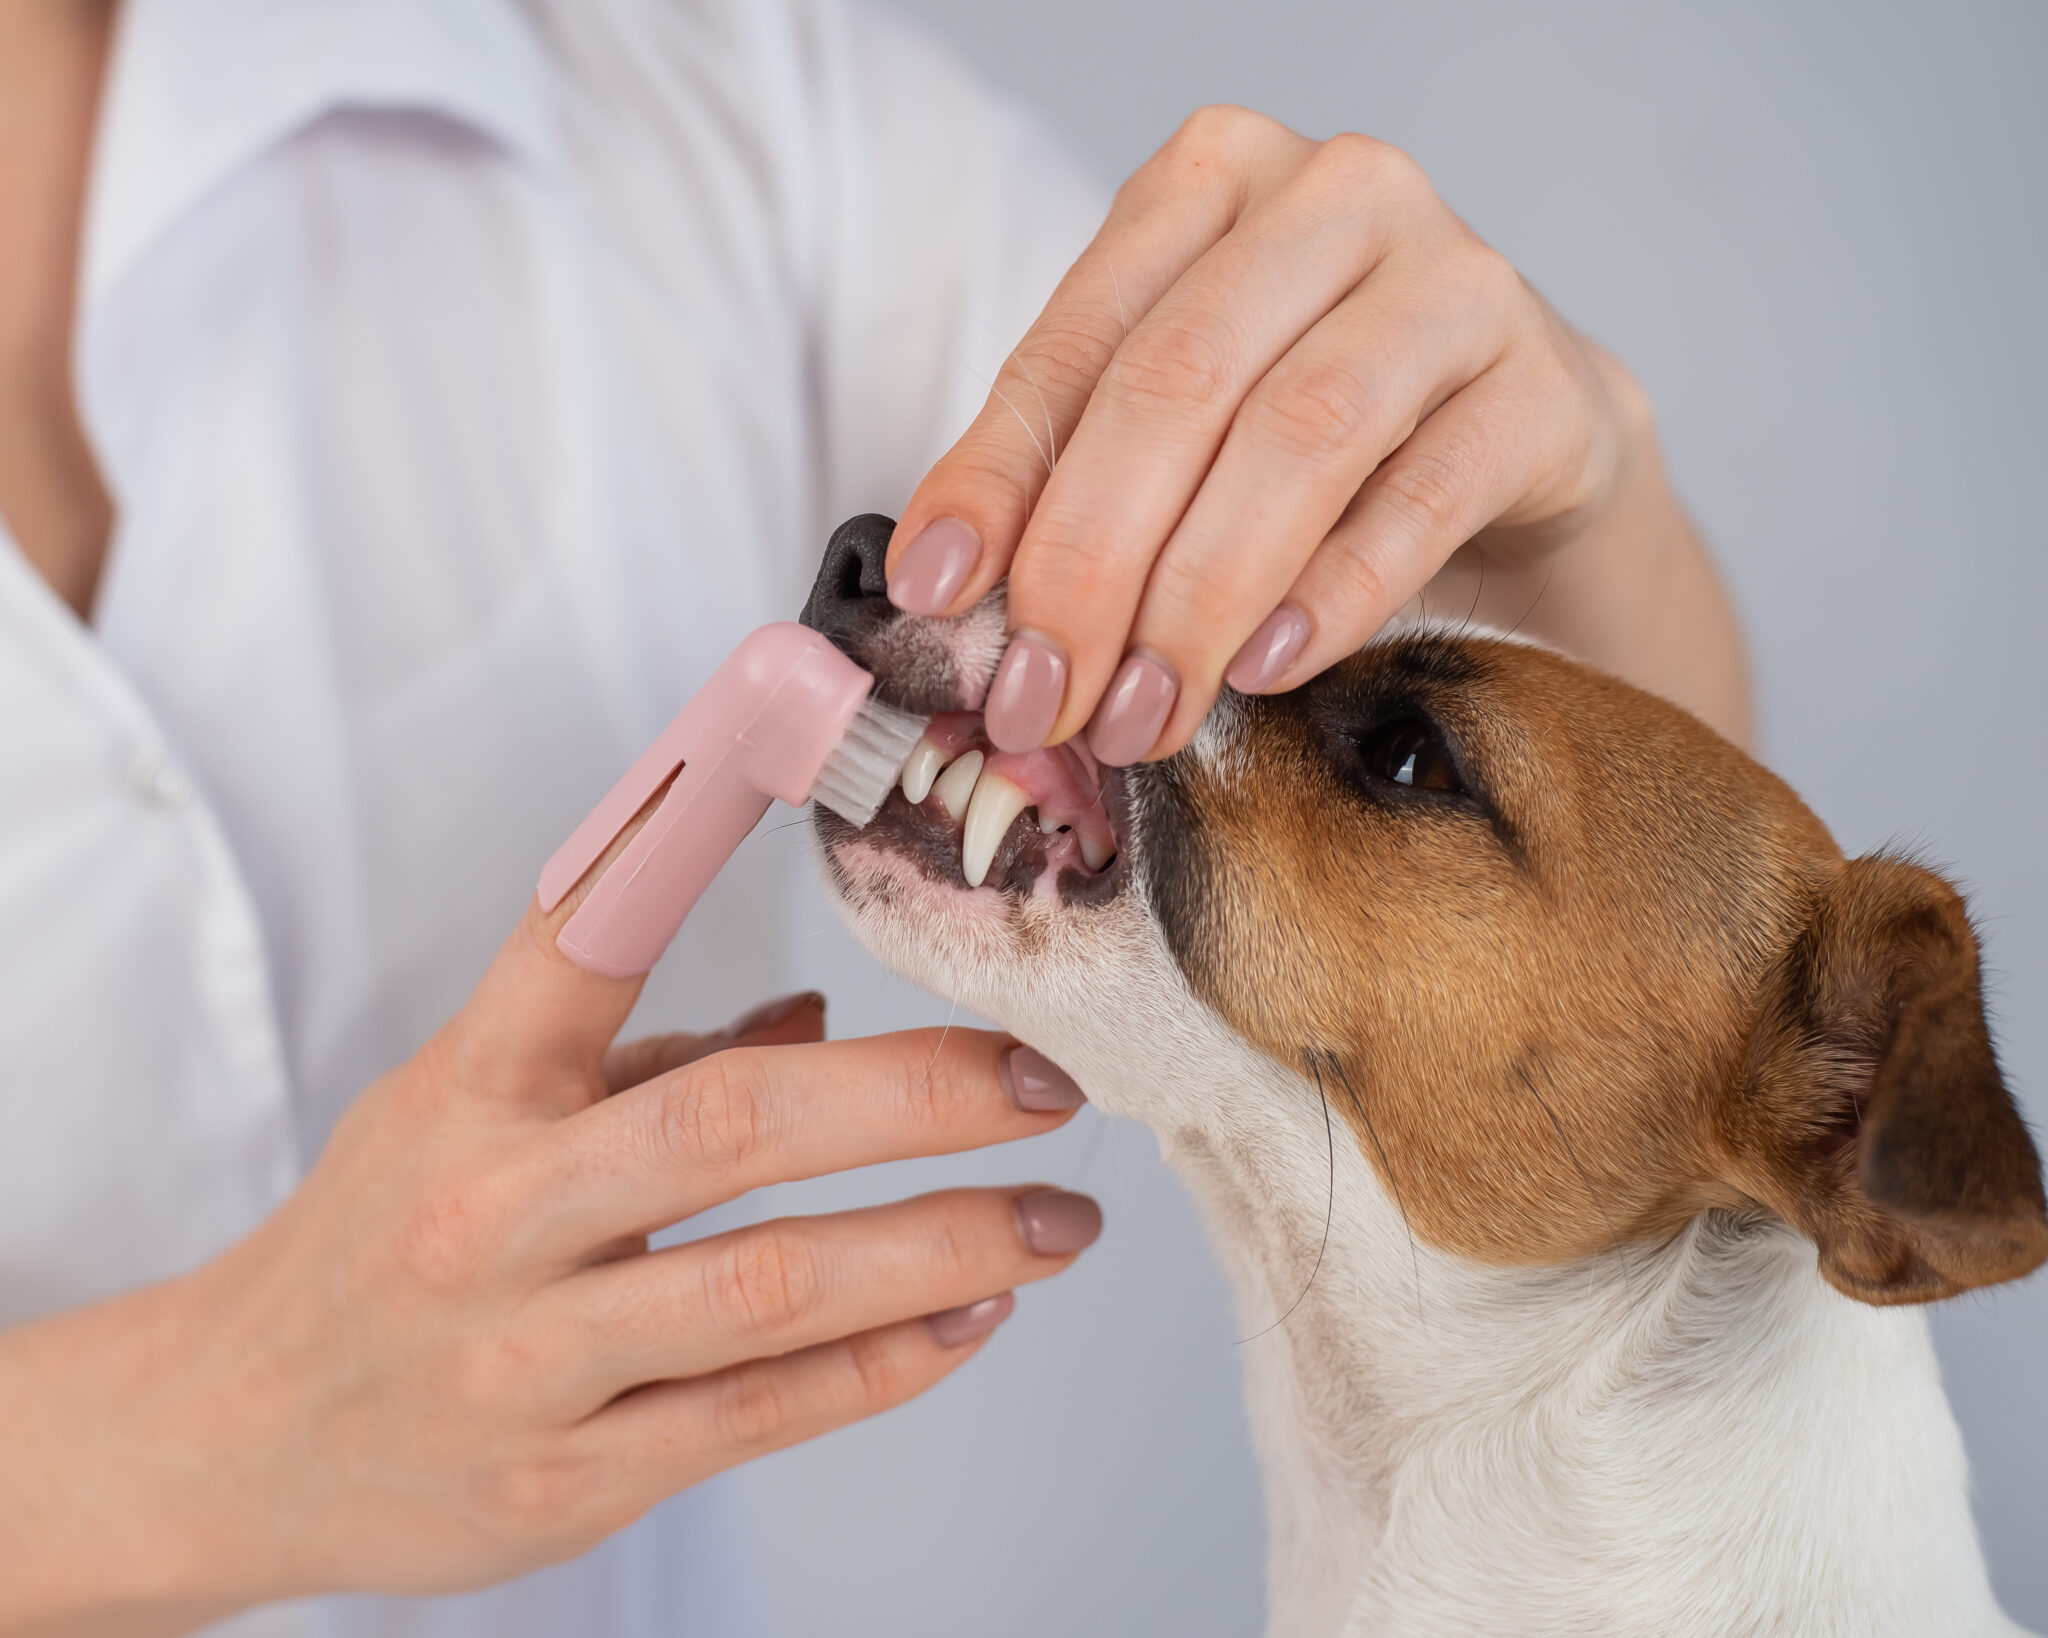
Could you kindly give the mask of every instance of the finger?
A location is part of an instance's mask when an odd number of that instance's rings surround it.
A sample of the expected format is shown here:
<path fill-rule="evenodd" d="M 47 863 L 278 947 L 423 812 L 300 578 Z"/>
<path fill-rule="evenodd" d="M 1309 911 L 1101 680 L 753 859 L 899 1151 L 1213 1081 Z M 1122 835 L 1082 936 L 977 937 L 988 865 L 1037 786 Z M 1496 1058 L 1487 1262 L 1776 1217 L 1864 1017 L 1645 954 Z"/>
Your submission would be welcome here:
<path fill-rule="evenodd" d="M 426 1053 L 448 1068 L 435 1082 L 471 1097 L 484 1097 L 568 1114 L 609 1094 L 603 1059 L 645 985 L 644 976 L 620 979 L 593 973 L 569 960 L 556 943 L 561 930 L 659 804 L 663 791 L 648 801 L 571 890 L 549 911 L 530 898 L 518 928 L 498 951 L 464 1007 L 432 1041 Z"/>
<path fill-rule="evenodd" d="M 550 1286 L 528 1306 L 531 1327 L 538 1337 L 574 1337 L 580 1360 L 559 1374 L 561 1389 L 595 1407 L 640 1382 L 705 1374 L 757 1357 L 783 1354 L 915 1316 L 969 1304 L 1002 1289 L 1056 1275 L 1100 1235 L 1100 1207 L 1088 1197 L 1047 1188 L 954 1190 L 844 1214 L 773 1221 L 595 1268 Z"/>
<path fill-rule="evenodd" d="M 765 1046 L 806 1043 L 823 1040 L 826 998 L 814 990 L 766 1002 L 718 1031 L 706 1033 L 666 1033 L 615 1045 L 605 1056 L 605 1080 L 612 1095 L 718 1051 L 735 1046 Z"/>
<path fill-rule="evenodd" d="M 1371 472 L 1431 414 L 1500 358 L 1526 295 L 1511 266 L 1469 237 L 1443 254 L 1390 258 L 1266 373 L 1242 404 L 1202 485 L 1150 571 L 1129 640 L 1131 651 L 1163 661 L 1181 683 L 1171 716 L 1125 727 L 1108 718 L 1117 696 L 1109 696 L 1090 727 L 1090 745 L 1100 760 L 1117 763 L 1169 754 L 1187 742 L 1215 699 L 1228 664 L 1275 606 Z"/>
<path fill-rule="evenodd" d="M 1083 1099 L 1078 1088 L 1044 1059 L 999 1034 L 953 1028 L 775 1048 L 725 1050 L 612 1098 L 537 1137 L 515 1161 L 508 1197 L 546 1202 L 528 1227 L 535 1256 L 573 1263 L 591 1246 L 654 1231 L 757 1187 L 900 1158 L 956 1152 L 1046 1132 L 1065 1122 Z"/>
<path fill-rule="evenodd" d="M 1311 632 L 1297 657 L 1266 685 L 1269 693 L 1293 688 L 1360 647 L 1420 591 L 1458 548 L 1527 493 L 1539 474 L 1556 470 L 1572 458 L 1558 429 L 1570 423 L 1561 392 L 1538 371 L 1504 363 L 1449 400 L 1374 474 L 1302 571 L 1284 602 L 1306 613 Z"/>
<path fill-rule="evenodd" d="M 964 611 L 1004 576 L 1027 522 L 1110 359 L 1162 294 L 1231 228 L 1249 201 L 1271 186 L 1311 143 L 1262 116 L 1235 109 L 1203 110 L 1125 184 L 1103 226 L 1002 368 L 976 421 L 921 482 L 899 519 L 888 553 L 890 597 L 902 608 L 922 615 Z"/>
<path fill-rule="evenodd" d="M 994 1302 L 950 1343 L 941 1340 L 942 1326 L 920 1317 L 776 1358 L 755 1360 L 708 1377 L 658 1383 L 632 1391 L 587 1420 L 577 1431 L 576 1445 L 596 1466 L 638 1486 L 642 1505 L 759 1455 L 793 1445 L 892 1408 L 922 1393 L 976 1354 L 988 1335 L 1011 1312 L 1011 1303 Z"/>
<path fill-rule="evenodd" d="M 1396 242 L 1417 243 L 1456 227 L 1410 161 L 1383 145 L 1360 138 L 1323 143 L 1276 195 L 1259 203 L 1155 305 L 1106 370 L 1017 547 L 1009 578 L 1009 624 L 1065 661 L 1065 690 L 1050 723 L 1019 710 L 1012 729 L 1009 672 L 1030 666 L 1035 655 L 1006 659 L 990 689 L 986 731 L 1002 749 L 1026 749 L 1027 724 L 1062 740 L 1089 720 L 1126 655 L 1133 616 L 1157 556 L 1201 486 L 1240 407 L 1258 382 L 1375 268 Z M 1099 726 L 1111 761 L 1133 761 L 1145 746 L 1128 747 L 1133 724 L 1149 723 L 1156 738 L 1161 708 L 1179 679 L 1161 671 L 1131 694 L 1120 688 Z"/>

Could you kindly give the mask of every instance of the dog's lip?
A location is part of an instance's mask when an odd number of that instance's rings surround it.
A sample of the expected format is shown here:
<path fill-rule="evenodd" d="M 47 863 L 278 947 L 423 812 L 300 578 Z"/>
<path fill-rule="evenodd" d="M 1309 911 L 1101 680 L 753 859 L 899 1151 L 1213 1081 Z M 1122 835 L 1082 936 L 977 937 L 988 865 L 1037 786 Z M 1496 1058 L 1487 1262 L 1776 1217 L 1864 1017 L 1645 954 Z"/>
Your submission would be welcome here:
<path fill-rule="evenodd" d="M 1079 739 L 1021 752 L 995 750 L 985 733 L 983 714 L 977 711 L 957 711 L 934 714 L 922 739 L 939 750 L 949 766 L 970 751 L 980 751 L 984 757 L 980 778 L 1009 780 L 1022 794 L 1027 808 L 1036 810 L 1042 831 L 1072 830 L 1077 843 L 1084 841 L 1100 857 L 1115 854 L 1118 840 L 1103 799 L 1103 769 Z"/>
<path fill-rule="evenodd" d="M 1103 769 L 1082 745 L 1070 743 L 1023 752 L 997 752 L 986 736 L 982 712 L 950 709 L 933 714 L 898 783 L 869 824 L 854 834 L 822 810 L 819 822 L 831 844 L 846 843 L 857 833 L 869 844 L 906 857 L 937 882 L 976 891 L 982 886 L 1010 896 L 1098 897 L 1121 881 L 1118 828 L 1109 816 L 1106 795 L 1114 770 Z"/>

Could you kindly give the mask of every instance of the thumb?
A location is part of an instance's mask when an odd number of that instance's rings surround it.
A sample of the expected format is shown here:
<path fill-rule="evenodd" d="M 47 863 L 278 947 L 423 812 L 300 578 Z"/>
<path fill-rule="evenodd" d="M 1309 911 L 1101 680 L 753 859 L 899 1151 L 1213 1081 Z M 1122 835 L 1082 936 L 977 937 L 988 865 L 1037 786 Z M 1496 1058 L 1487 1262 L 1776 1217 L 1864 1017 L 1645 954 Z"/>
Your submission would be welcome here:
<path fill-rule="evenodd" d="M 529 901 L 520 925 L 500 948 L 466 1004 L 443 1031 L 439 1043 L 450 1056 L 459 1082 L 491 1097 L 570 1113 L 606 1096 L 605 1055 L 640 995 L 646 975 L 622 978 L 593 973 L 570 960 L 558 946 L 558 936 L 600 878 L 646 822 L 665 792 L 656 792 L 564 897 L 544 910 L 537 895 Z"/>

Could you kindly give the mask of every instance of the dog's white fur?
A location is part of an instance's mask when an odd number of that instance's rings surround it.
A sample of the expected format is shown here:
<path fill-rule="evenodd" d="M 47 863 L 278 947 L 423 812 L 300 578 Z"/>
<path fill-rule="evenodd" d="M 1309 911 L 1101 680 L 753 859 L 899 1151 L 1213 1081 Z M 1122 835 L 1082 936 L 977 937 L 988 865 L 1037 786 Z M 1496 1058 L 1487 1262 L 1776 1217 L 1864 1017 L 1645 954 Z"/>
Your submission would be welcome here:
<path fill-rule="evenodd" d="M 1489 1268 L 1421 1245 L 1340 1122 L 1332 1129 L 1313 1082 L 1249 1047 L 1188 988 L 1139 892 L 1075 909 L 940 886 L 876 845 L 860 839 L 837 849 L 855 931 L 897 971 L 990 1017 L 1070 1070 L 1101 1111 L 1145 1121 L 1197 1198 L 1240 1298 L 1249 1416 L 1267 1477 L 1269 1638 L 1777 1634 L 1973 1638 L 2020 1633 L 1995 1604 L 1969 1512 L 1965 1461 L 1921 1308 L 1870 1308 L 1837 1293 L 1817 1274 L 1813 1247 L 1784 1228 L 1700 1218 L 1674 1241 L 1558 1268 Z M 1232 724 L 1217 714 L 1196 744 L 1212 772 L 1234 771 Z"/>

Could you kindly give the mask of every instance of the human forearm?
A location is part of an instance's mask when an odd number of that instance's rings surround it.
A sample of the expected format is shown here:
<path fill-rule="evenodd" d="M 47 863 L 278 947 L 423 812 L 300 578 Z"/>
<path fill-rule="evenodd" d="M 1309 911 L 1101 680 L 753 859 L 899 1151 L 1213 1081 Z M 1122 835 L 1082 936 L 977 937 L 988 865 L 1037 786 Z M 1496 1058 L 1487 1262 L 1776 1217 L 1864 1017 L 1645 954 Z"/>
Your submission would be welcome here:
<path fill-rule="evenodd" d="M 1669 486 L 1648 401 L 1613 361 L 1602 359 L 1629 428 L 1611 490 L 1602 505 L 1548 559 L 1524 571 L 1540 578 L 1522 629 L 1684 707 L 1741 747 L 1754 749 L 1751 683 L 1741 633 L 1717 567 Z"/>

